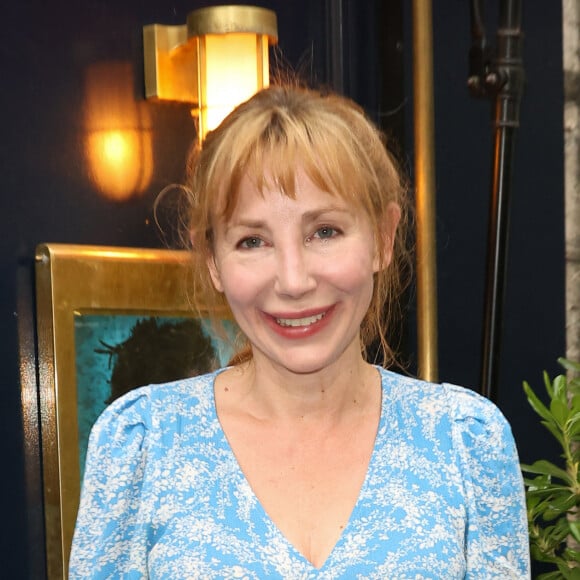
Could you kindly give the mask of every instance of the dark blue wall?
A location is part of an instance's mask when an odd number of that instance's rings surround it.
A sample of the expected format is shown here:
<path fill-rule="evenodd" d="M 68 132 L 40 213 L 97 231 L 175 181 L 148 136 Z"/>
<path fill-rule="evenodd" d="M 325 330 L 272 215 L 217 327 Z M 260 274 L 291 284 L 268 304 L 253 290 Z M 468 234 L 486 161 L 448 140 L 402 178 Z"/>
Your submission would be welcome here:
<path fill-rule="evenodd" d="M 105 201 L 92 187 L 82 152 L 82 77 L 87 66 L 98 61 L 120 59 L 141 63 L 141 26 L 150 22 L 183 23 L 187 12 L 210 2 L 176 0 L 170 4 L 148 0 L 87 0 L 50 2 L 30 0 L 4 7 L 3 45 L 0 49 L 2 132 L 0 162 L 2 169 L 0 269 L 1 288 L 0 449 L 3 464 L 0 493 L 4 523 L 0 539 L 1 576 L 9 578 L 37 577 L 38 566 L 28 554 L 42 555 L 38 536 L 31 547 L 27 527 L 17 336 L 17 321 L 28 327 L 34 248 L 40 241 L 158 247 L 162 243 L 152 224 L 152 203 L 162 186 L 181 179 L 187 145 L 193 134 L 186 107 L 148 105 L 154 120 L 155 173 L 151 184 L 143 196 L 122 204 Z M 542 368 L 555 369 L 555 358 L 564 353 L 561 13 L 559 3 L 528 0 L 524 9 L 526 92 L 522 107 L 522 127 L 519 131 L 512 210 L 512 229 L 499 404 L 512 422 L 523 460 L 530 461 L 540 453 L 554 451 L 527 407 L 519 386 L 524 377 L 539 384 Z M 490 113 L 488 103 L 471 100 L 465 88 L 469 34 L 468 2 L 462 0 L 434 2 L 436 150 L 438 205 L 440 356 L 441 379 L 477 387 L 479 379 L 484 260 L 491 160 Z M 397 33 L 395 2 L 343 1 L 346 23 L 344 87 L 377 118 L 389 118 L 396 133 L 412 123 L 409 8 L 405 13 L 405 41 L 397 46 L 385 39 L 384 29 Z M 278 11 L 281 48 L 293 66 L 305 61 L 318 80 L 329 80 L 327 1 L 286 1 L 256 2 Z M 405 54 L 405 90 L 391 61 L 388 76 L 380 67 L 381 54 Z"/>

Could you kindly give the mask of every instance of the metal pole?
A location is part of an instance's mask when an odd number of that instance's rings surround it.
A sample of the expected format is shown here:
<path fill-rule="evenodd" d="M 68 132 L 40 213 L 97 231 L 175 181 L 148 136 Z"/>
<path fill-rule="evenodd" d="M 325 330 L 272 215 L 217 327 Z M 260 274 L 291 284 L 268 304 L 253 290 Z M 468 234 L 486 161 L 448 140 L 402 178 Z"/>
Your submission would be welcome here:
<path fill-rule="evenodd" d="M 438 381 L 437 290 L 435 216 L 435 166 L 433 72 L 432 8 L 431 0 L 413 0 L 413 74 L 416 205 L 417 305 L 418 357 L 418 373 L 421 378 L 431 381 Z"/>
<path fill-rule="evenodd" d="M 508 248 L 509 214 L 511 179 L 515 145 L 515 133 L 519 125 L 519 107 L 523 90 L 524 74 L 522 62 L 521 0 L 503 0 L 500 6 L 500 21 L 497 36 L 497 56 L 485 80 L 488 87 L 495 88 L 494 142 L 491 202 L 489 220 L 486 288 L 485 295 L 481 392 L 492 400 L 497 401 L 504 295 Z"/>

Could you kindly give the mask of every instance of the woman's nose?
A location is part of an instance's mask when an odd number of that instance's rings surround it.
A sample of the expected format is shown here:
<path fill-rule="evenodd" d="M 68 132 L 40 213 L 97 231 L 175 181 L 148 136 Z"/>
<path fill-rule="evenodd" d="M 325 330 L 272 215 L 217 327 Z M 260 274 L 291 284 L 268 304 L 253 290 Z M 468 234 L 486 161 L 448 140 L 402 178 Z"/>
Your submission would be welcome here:
<path fill-rule="evenodd" d="M 311 261 L 307 255 L 306 247 L 300 247 L 286 248 L 278 252 L 276 257 L 277 263 L 277 273 L 275 283 L 275 289 L 278 293 L 292 297 L 299 297 L 307 293 L 316 287 L 316 280 Z"/>

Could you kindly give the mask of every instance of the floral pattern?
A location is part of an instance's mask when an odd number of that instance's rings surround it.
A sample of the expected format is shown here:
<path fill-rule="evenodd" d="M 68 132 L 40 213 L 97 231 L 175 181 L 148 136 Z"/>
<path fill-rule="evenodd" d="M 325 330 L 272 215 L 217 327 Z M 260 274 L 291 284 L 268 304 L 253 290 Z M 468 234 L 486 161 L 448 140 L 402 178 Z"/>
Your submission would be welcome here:
<path fill-rule="evenodd" d="M 70 562 L 70 578 L 159 579 L 334 579 L 490 579 L 529 578 L 528 540 L 523 485 L 515 446 L 509 425 L 494 404 L 469 390 L 447 384 L 435 385 L 381 370 L 383 397 L 380 423 L 367 475 L 348 525 L 324 565 L 317 570 L 285 538 L 265 513 L 240 469 L 216 416 L 213 391 L 215 373 L 173 383 L 139 388 L 116 401 L 103 414 L 92 429 L 81 501 Z"/>

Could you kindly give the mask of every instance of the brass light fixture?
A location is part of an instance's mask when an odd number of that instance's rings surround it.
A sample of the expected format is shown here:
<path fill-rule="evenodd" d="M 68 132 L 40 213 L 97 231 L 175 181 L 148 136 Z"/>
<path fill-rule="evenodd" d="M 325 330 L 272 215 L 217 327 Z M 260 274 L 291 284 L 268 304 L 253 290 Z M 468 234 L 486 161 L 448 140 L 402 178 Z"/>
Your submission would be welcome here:
<path fill-rule="evenodd" d="M 192 112 L 198 119 L 198 135 L 201 142 L 237 104 L 246 100 L 259 90 L 269 85 L 269 46 L 277 43 L 277 20 L 274 11 L 258 7 L 233 5 L 202 8 L 189 13 L 185 25 L 170 26 L 157 24 L 148 25 L 143 28 L 146 97 L 150 99 L 170 100 L 191 103 L 193 108 Z"/>

